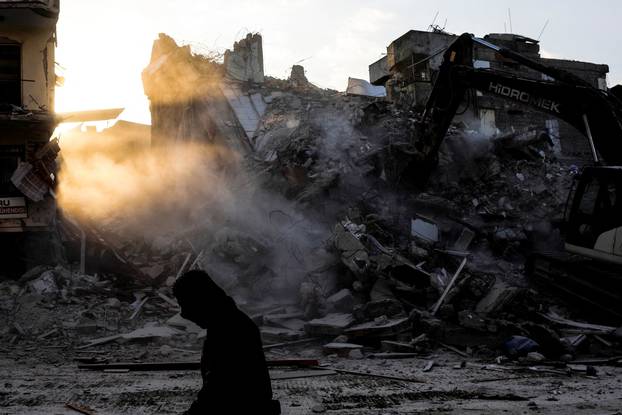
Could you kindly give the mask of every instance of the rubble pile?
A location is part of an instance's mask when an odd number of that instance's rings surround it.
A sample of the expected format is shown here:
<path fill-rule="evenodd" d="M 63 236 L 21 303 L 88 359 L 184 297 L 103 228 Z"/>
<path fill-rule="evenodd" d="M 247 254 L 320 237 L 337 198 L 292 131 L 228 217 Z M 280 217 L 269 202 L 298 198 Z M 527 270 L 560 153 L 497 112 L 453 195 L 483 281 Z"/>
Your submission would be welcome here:
<path fill-rule="evenodd" d="M 224 65 L 198 57 L 162 35 L 154 48 L 154 60 L 143 74 L 147 90 L 166 90 L 166 96 L 153 103 L 155 138 L 173 130 L 172 143 L 202 138 L 238 154 L 243 163 L 225 166 L 223 175 L 231 178 L 232 205 L 206 205 L 204 221 L 151 240 L 124 234 L 123 229 L 82 224 L 66 225 L 65 234 L 74 264 L 82 262 L 83 274 L 58 269 L 33 271 L 16 282 L 3 282 L 2 308 L 10 324 L 3 334 L 13 342 L 43 330 L 28 326 L 28 318 L 12 302 L 54 309 L 61 305 L 82 305 L 71 326 L 55 326 L 61 332 L 83 326 L 86 317 L 96 322 L 86 347 L 131 338 L 180 336 L 185 348 L 199 333 L 179 316 L 171 291 L 172 284 L 186 269 L 205 269 L 259 325 L 266 345 L 311 340 L 319 341 L 325 355 L 396 358 L 426 354 L 434 347 L 444 347 L 462 356 L 506 356 L 527 361 L 568 360 L 590 351 L 613 354 L 620 344 L 619 329 L 569 320 L 573 316 L 549 297 L 542 295 L 525 275 L 526 256 L 546 238 L 547 247 L 555 243 L 555 222 L 560 218 L 575 169 L 559 161 L 545 135 L 533 129 L 486 137 L 463 123 L 453 125 L 441 149 L 438 164 L 423 189 L 418 185 L 416 133 L 420 116 L 411 109 L 388 103 L 381 98 L 351 95 L 320 89 L 309 82 L 301 66 L 295 66 L 288 81 L 263 76 L 263 61 L 256 58 L 256 37 L 250 37 L 236 46 Z M 127 320 L 114 331 L 96 321 L 122 312 Z M 187 83 L 188 77 L 200 85 L 209 85 L 209 93 L 199 99 L 198 84 Z M 250 102 L 255 112 L 243 120 L 240 115 Z M 77 293 L 108 297 L 103 304 Z M 173 76 L 179 68 L 191 68 L 180 80 Z M 86 254 L 79 259 L 80 240 L 86 240 Z M 151 321 L 134 320 L 142 311 Z M 227 113 L 217 112 L 227 102 Z M 186 91 L 175 85 L 185 83 Z M 235 128 L 235 137 L 226 135 Z"/>

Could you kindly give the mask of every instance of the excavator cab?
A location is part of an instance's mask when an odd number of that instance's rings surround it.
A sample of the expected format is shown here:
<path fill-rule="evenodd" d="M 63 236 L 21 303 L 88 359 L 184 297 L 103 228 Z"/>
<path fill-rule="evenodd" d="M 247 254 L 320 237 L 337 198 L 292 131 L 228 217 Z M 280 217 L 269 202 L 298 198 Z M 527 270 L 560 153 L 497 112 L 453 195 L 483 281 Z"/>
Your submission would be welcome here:
<path fill-rule="evenodd" d="M 566 212 L 566 230 L 565 247 L 568 252 L 585 256 L 594 259 L 614 264 L 622 265 L 622 167 L 614 166 L 595 166 L 593 167 L 585 167 L 577 177 L 569 198 L 570 202 Z"/>

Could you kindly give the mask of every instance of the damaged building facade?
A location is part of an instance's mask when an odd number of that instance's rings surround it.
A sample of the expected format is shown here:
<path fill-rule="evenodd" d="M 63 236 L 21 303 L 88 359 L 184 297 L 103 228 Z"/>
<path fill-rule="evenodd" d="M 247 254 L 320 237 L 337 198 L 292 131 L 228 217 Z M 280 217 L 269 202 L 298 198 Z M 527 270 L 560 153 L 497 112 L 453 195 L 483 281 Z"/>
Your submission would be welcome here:
<path fill-rule="evenodd" d="M 390 43 L 385 56 L 369 66 L 370 82 L 375 85 L 384 85 L 390 99 L 420 108 L 425 106 L 443 58 L 443 53 L 449 45 L 456 40 L 457 36 L 437 30 L 431 32 L 412 30 Z M 464 121 L 471 128 L 477 130 L 490 137 L 498 133 L 523 132 L 531 129 L 547 133 L 555 147 L 557 155 L 570 161 L 579 163 L 591 159 L 591 155 L 589 145 L 583 134 L 562 120 L 543 114 L 526 105 L 498 98 L 485 91 L 477 91 L 474 95 L 465 99 L 466 112 L 456 118 Z M 568 60 L 541 57 L 539 41 L 515 34 L 501 33 L 493 33 L 484 36 L 484 40 L 516 52 L 530 59 L 553 68 L 564 70 L 588 82 L 594 87 L 600 89 L 607 89 L 607 76 L 609 69 L 608 65 Z M 505 58 L 489 48 L 475 45 L 473 52 L 473 68 L 489 69 L 528 79 L 549 80 L 546 75 Z"/>
<path fill-rule="evenodd" d="M 55 201 L 48 191 L 54 187 L 55 158 L 59 150 L 56 142 L 49 142 L 57 122 L 54 112 L 54 89 L 56 85 L 55 65 L 56 27 L 59 11 L 59 0 L 18 1 L 14 0 L 1 0 L 0 6 L 0 118 L 0 232 L 16 232 L 32 230 L 46 230 L 53 226 L 56 210 Z"/>
<path fill-rule="evenodd" d="M 208 57 L 192 54 L 189 47 L 179 47 L 171 37 L 161 34 L 153 47 L 151 64 L 142 72 L 146 95 L 149 97 L 152 117 L 152 141 L 155 146 L 177 141 L 198 141 L 216 144 L 224 144 L 245 155 L 251 148 L 251 139 L 265 110 L 266 103 L 262 95 L 255 91 L 256 87 L 264 82 L 262 40 L 260 35 L 251 35 L 236 43 L 233 49 L 225 52 L 223 65 Z"/>

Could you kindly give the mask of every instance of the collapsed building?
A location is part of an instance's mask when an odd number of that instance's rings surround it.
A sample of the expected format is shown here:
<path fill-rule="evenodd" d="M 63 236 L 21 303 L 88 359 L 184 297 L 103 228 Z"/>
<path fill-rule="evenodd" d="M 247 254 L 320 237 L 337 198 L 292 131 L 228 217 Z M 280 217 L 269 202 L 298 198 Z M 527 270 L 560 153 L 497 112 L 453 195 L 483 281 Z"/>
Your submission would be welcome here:
<path fill-rule="evenodd" d="M 443 58 L 442 53 L 450 44 L 456 40 L 457 36 L 438 30 L 432 32 L 411 30 L 389 44 L 385 56 L 369 66 L 370 80 L 372 84 L 386 86 L 390 100 L 402 101 L 408 105 L 423 107 L 427 101 Z M 469 106 L 461 117 L 474 129 L 478 129 L 485 134 L 493 135 L 500 131 L 505 133 L 535 128 L 546 132 L 554 142 L 557 154 L 579 165 L 591 158 L 589 146 L 582 134 L 562 120 L 542 114 L 531 107 L 496 97 L 488 91 L 478 91 L 474 96 L 470 96 L 465 104 Z M 607 76 L 609 69 L 608 65 L 560 59 L 545 58 L 540 55 L 540 41 L 519 35 L 503 33 L 486 34 L 483 39 L 493 44 L 505 47 L 526 57 L 551 67 L 569 72 L 590 83 L 593 87 L 607 91 Z M 473 64 L 475 68 L 488 68 L 529 79 L 546 80 L 551 79 L 539 72 L 521 65 L 500 55 L 493 50 L 476 44 L 473 51 Z"/>
<path fill-rule="evenodd" d="M 56 201 L 53 194 L 55 188 L 56 158 L 59 148 L 57 142 L 49 140 L 58 122 L 54 110 L 54 92 L 57 81 L 55 70 L 56 27 L 59 11 L 59 0 L 18 1 L 14 0 L 1 0 L 0 5 L 0 138 L 0 231 L 3 251 L 12 253 L 16 245 L 25 249 L 16 256 L 26 258 L 28 263 L 35 264 L 41 260 L 54 260 L 59 257 L 60 247 L 51 236 L 56 226 Z"/>
<path fill-rule="evenodd" d="M 284 373 L 305 378 L 317 375 L 318 359 L 380 359 L 380 367 L 395 359 L 436 358 L 438 348 L 448 350 L 460 364 L 444 366 L 454 378 L 478 359 L 479 368 L 562 377 L 590 382 L 597 371 L 591 364 L 620 364 L 616 352 L 622 344 L 618 311 L 605 305 L 576 306 L 528 277 L 527 259 L 537 245 L 552 249 L 561 243 L 558 224 L 567 202 L 567 191 L 577 172 L 564 157 L 549 141 L 522 134 L 520 120 L 537 131 L 548 121 L 490 97 L 490 108 L 482 92 L 476 108 L 484 109 L 449 125 L 425 189 L 417 186 L 420 159 L 416 139 L 421 132 L 421 107 L 431 89 L 437 55 L 451 43 L 447 34 L 429 33 L 430 39 L 447 39 L 416 58 L 406 45 L 405 60 L 371 77 L 377 88 L 350 77 L 346 94 L 316 87 L 300 65 L 293 65 L 289 79 L 276 79 L 264 74 L 262 36 L 250 33 L 220 57 L 199 55 L 162 33 L 153 44 L 151 61 L 142 74 L 144 89 L 150 101 L 152 152 L 167 154 L 188 147 L 174 162 L 190 172 L 177 180 L 172 164 L 157 162 L 158 193 L 139 207 L 152 214 L 147 225 L 137 231 L 131 222 L 137 210 L 120 209 L 100 222 L 83 217 L 64 220 L 63 231 L 72 264 L 80 263 L 80 270 L 45 265 L 28 270 L 18 280 L 0 282 L 0 309 L 10 322 L 0 337 L 11 344 L 36 345 L 39 340 L 109 354 L 87 358 L 82 369 L 127 370 L 149 359 L 148 367 L 189 368 L 197 365 L 160 362 L 174 352 L 193 360 L 205 331 L 181 317 L 171 289 L 176 279 L 189 269 L 204 269 L 258 325 L 267 354 L 300 357 L 315 373 Z M 421 399 L 390 394 L 378 403 L 362 402 L 357 390 L 343 406 L 338 400 L 352 393 L 331 388 L 325 402 L 331 410 L 393 407 L 398 401 Z M 146 127 L 119 123 L 103 133 L 72 131 L 77 140 L 95 135 L 113 138 L 121 129 L 144 151 Z M 537 58 L 537 43 L 510 35 L 498 35 L 526 53 Z M 513 69 L 513 63 L 480 51 L 477 66 L 496 65 Z M 431 67 L 402 83 L 410 64 L 425 59 Z M 164 393 L 165 405 L 148 393 L 140 398 L 168 409 L 170 394 Z M 347 375 L 383 377 L 366 369 Z M 190 155 L 206 153 L 200 164 L 190 162 Z M 122 158 L 134 157 L 128 146 L 123 146 Z M 436 362 L 428 359 L 423 373 L 431 371 Z M 516 123 L 502 127 L 504 116 Z M 603 359 L 581 359 L 585 356 L 604 355 Z M 96 404 L 110 406 L 108 396 Z M 391 383 L 407 380 L 393 376 Z"/>
<path fill-rule="evenodd" d="M 464 319 L 476 310 L 529 309 L 527 291 L 524 263 L 530 249 L 544 234 L 556 245 L 551 223 L 558 219 L 566 200 L 566 190 L 573 176 L 562 154 L 575 157 L 581 152 L 568 143 L 562 152 L 549 141 L 526 139 L 519 134 L 526 128 L 545 129 L 551 119 L 479 92 L 471 110 L 479 125 L 465 117 L 451 128 L 440 150 L 440 162 L 425 193 L 412 186 L 417 151 L 412 141 L 417 128 L 418 108 L 427 100 L 442 53 L 455 38 L 445 33 L 411 32 L 390 46 L 388 57 L 370 67 L 372 83 L 387 87 L 388 100 L 379 93 L 350 94 L 316 88 L 305 76 L 303 67 L 294 66 L 288 81 L 263 75 L 261 35 L 249 35 L 225 53 L 224 63 L 191 52 L 163 34 L 154 44 L 151 64 L 143 72 L 144 87 L 151 103 L 154 140 L 158 146 L 191 140 L 224 147 L 242 156 L 244 162 L 238 167 L 254 176 L 254 183 L 274 198 L 285 197 L 289 208 L 310 219 L 320 233 L 332 228 L 329 246 L 321 248 L 340 257 L 339 267 L 311 254 L 300 264 L 316 263 L 316 267 L 297 269 L 300 302 L 305 319 L 320 318 L 304 326 L 310 334 L 337 334 L 356 323 L 362 324 L 385 315 L 383 329 L 400 331 L 404 312 L 432 308 L 444 291 L 451 290 L 450 276 L 456 269 L 467 274 L 461 284 L 462 295 L 452 290 L 452 304 L 438 304 L 435 310 L 464 329 L 470 324 Z M 227 245 L 216 248 L 222 258 L 222 249 L 262 252 L 280 251 L 283 247 L 258 242 L 261 236 L 244 227 L 227 237 Z M 540 60 L 537 41 L 514 35 L 491 35 L 486 39 L 501 43 Z M 607 66 L 553 61 L 549 63 L 578 71 L 596 87 L 603 87 Z M 518 65 L 484 49 L 475 51 L 475 67 L 492 67 L 519 74 Z M 273 209 L 257 220 L 272 223 L 274 211 L 286 217 L 292 212 Z M 287 268 L 262 274 L 264 278 L 278 278 L 278 274 L 293 272 Z M 350 79 L 357 91 L 371 90 L 362 83 Z M 528 69 L 520 75 L 543 78 Z M 264 253 L 262 267 L 272 267 Z M 533 197 L 541 201 L 534 208 Z M 210 261 L 207 247 L 204 259 Z"/>

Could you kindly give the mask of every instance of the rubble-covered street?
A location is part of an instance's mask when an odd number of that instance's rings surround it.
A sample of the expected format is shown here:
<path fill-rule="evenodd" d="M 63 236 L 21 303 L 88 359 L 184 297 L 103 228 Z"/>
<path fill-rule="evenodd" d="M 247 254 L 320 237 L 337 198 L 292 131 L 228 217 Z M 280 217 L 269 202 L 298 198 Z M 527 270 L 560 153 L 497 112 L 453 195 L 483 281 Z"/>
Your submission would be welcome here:
<path fill-rule="evenodd" d="M 412 30 L 391 42 L 382 59 L 369 65 L 370 81 L 349 77 L 345 93 L 317 86 L 300 60 L 283 80 L 264 73 L 264 51 L 271 46 L 258 32 L 246 34 L 224 52 L 201 52 L 162 32 L 152 44 L 151 59 L 142 70 L 142 86 L 150 104 L 151 126 L 116 120 L 122 108 L 53 115 L 53 85 L 47 85 L 48 61 L 36 76 L 45 77 L 47 88 L 27 91 L 50 105 L 33 108 L 15 94 L 0 93 L 0 127 L 9 139 L 0 138 L 0 250 L 0 414 L 178 414 L 186 411 L 201 387 L 201 350 L 209 331 L 184 318 L 172 286 L 189 270 L 204 270 L 258 327 L 275 398 L 284 414 L 572 413 L 614 415 L 622 409 L 622 252 L 617 237 L 622 225 L 622 205 L 615 196 L 622 184 L 615 152 L 622 135 L 621 87 L 607 88 L 608 65 L 548 58 L 537 40 L 509 33 L 456 36 L 433 24 L 425 31 Z M 52 37 L 60 9 L 50 2 L 38 25 Z M 0 40 L 4 39 L 2 10 L 31 12 L 28 2 L 0 0 Z M 107 121 L 106 129 L 79 126 L 51 133 L 58 123 Z M 37 32 L 38 45 L 53 64 L 52 39 Z M 14 43 L 0 43 L 0 59 L 15 57 Z M 25 39 L 37 30 L 7 25 Z M 0 64 L 0 81 L 11 77 Z M 24 142 L 24 130 L 37 137 Z"/>

